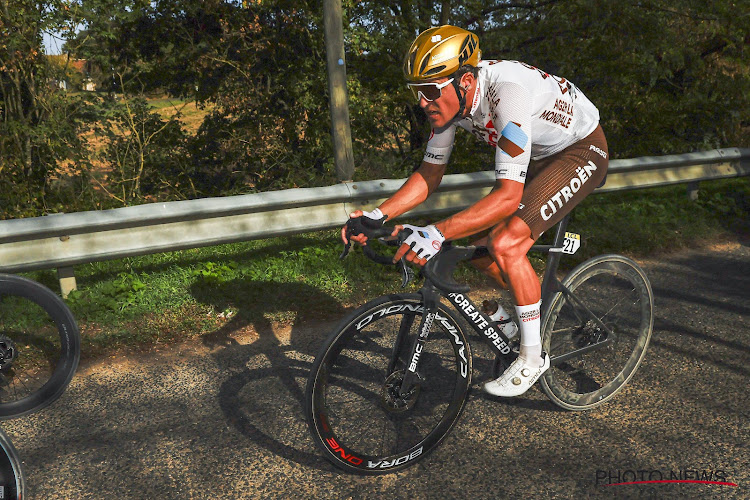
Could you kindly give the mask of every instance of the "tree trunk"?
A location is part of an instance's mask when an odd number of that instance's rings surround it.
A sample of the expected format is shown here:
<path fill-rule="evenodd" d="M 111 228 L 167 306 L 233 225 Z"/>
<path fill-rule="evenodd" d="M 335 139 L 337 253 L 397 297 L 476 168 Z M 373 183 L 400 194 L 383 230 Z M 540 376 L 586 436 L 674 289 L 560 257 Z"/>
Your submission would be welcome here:
<path fill-rule="evenodd" d="M 441 4 L 440 21 L 441 25 L 449 24 L 451 11 L 451 0 L 442 0 Z"/>

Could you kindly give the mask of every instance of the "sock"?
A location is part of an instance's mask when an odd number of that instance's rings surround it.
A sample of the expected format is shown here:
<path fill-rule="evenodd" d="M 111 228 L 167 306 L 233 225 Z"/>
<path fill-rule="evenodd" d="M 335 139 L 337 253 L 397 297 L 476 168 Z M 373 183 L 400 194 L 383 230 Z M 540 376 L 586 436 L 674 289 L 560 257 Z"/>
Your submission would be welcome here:
<path fill-rule="evenodd" d="M 499 303 L 493 301 L 497 306 L 497 310 L 489 316 L 493 321 L 498 322 L 510 319 L 510 316 Z M 504 334 L 510 339 L 514 338 L 518 332 L 518 327 L 513 321 L 505 323 L 500 324 Z"/>
<path fill-rule="evenodd" d="M 521 337 L 521 342 L 519 356 L 527 360 L 527 364 L 537 367 L 542 366 L 543 362 L 541 355 L 542 351 L 540 332 L 540 315 L 541 301 L 534 304 L 519 306 L 515 307 L 519 322 Z"/>

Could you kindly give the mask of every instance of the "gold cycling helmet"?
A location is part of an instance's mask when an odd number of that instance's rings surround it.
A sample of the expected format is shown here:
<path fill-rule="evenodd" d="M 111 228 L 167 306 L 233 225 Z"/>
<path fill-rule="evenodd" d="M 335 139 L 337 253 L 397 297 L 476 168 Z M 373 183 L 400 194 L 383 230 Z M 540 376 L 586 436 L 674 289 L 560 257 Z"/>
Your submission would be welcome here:
<path fill-rule="evenodd" d="M 481 58 L 481 53 L 476 35 L 464 29 L 449 25 L 445 25 L 424 30 L 416 39 L 408 50 L 404 63 L 403 70 L 407 80 L 411 82 L 418 82 L 451 75 L 464 65 L 477 66 Z"/>

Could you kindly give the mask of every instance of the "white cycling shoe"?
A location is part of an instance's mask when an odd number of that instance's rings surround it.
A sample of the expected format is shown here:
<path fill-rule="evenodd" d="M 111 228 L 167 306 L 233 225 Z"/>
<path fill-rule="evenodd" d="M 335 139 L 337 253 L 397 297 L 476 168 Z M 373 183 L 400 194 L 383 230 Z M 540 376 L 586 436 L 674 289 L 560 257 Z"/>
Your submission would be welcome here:
<path fill-rule="evenodd" d="M 550 366 L 550 359 L 546 352 L 542 352 L 542 356 L 544 360 L 543 365 L 539 367 L 532 367 L 527 365 L 526 359 L 519 356 L 499 378 L 486 383 L 483 387 L 484 391 L 494 396 L 507 397 L 512 397 L 520 395 L 526 392 Z"/>

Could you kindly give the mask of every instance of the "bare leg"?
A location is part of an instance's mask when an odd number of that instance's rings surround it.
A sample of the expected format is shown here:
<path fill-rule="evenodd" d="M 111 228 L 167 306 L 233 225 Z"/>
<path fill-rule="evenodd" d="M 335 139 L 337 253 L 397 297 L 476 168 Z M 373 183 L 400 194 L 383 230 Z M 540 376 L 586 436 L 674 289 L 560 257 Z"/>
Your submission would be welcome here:
<path fill-rule="evenodd" d="M 539 366 L 543 363 L 540 332 L 541 285 L 536 273 L 528 260 L 527 253 L 534 243 L 529 226 L 518 217 L 512 217 L 507 224 L 498 226 L 490 232 L 488 248 L 499 268 L 504 280 L 508 285 L 515 302 L 521 336 L 520 356 L 524 357 L 530 364 Z"/>
<path fill-rule="evenodd" d="M 507 290 L 509 289 L 507 284 L 497 264 L 492 257 L 488 256 L 471 260 L 470 264 L 488 276 L 494 279 L 501 288 Z M 487 246 L 488 241 L 488 237 L 486 236 L 472 242 L 473 245 L 482 246 Z"/>
<path fill-rule="evenodd" d="M 521 335 L 521 343 L 518 357 L 498 379 L 489 382 L 484 385 L 484 391 L 497 396 L 508 397 L 520 395 L 530 388 L 549 367 L 549 357 L 542 353 L 540 331 L 541 285 L 537 276 L 526 255 L 534 242 L 528 225 L 519 218 L 514 216 L 505 224 L 498 225 L 489 233 L 488 248 L 498 266 L 504 282 L 508 284 L 515 303 Z"/>
<path fill-rule="evenodd" d="M 500 282 L 507 284 L 516 304 L 520 306 L 532 304 L 541 300 L 541 285 L 535 272 L 528 259 L 527 254 L 534 242 L 531 236 L 531 229 L 519 218 L 514 216 L 507 223 L 498 225 L 490 232 L 488 246 L 494 261 L 492 266 L 488 266 L 486 274 L 495 273 L 500 275 Z"/>

